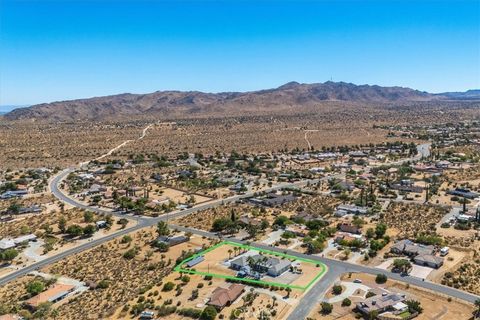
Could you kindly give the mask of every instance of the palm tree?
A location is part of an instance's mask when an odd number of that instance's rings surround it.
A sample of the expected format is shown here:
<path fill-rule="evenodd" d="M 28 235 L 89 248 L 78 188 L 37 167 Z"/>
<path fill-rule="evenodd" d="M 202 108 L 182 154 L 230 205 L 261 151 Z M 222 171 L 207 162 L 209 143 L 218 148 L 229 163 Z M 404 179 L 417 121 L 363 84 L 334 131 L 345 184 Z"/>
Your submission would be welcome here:
<path fill-rule="evenodd" d="M 231 259 L 231 255 L 233 251 L 231 250 L 233 249 L 228 249 L 229 259 Z"/>
<path fill-rule="evenodd" d="M 290 287 L 288 287 L 286 288 L 287 294 L 287 298 L 291 297 L 290 296 L 290 294 L 292 290 Z"/>

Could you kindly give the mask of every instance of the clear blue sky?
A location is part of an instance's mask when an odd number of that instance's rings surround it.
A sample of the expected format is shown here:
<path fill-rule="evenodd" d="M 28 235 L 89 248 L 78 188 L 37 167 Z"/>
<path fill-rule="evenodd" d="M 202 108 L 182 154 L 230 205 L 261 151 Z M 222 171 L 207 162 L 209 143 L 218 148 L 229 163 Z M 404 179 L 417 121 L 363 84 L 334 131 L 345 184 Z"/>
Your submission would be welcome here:
<path fill-rule="evenodd" d="M 359 84 L 400 85 L 433 92 L 463 90 L 480 87 L 480 1 L 341 1 L 122 1 L 70 1 L 50 1 L 0 0 L 0 104 L 20 105 L 129 92 L 144 93 L 160 90 L 242 91 L 274 87 L 290 81 L 306 82 L 343 81 Z"/>

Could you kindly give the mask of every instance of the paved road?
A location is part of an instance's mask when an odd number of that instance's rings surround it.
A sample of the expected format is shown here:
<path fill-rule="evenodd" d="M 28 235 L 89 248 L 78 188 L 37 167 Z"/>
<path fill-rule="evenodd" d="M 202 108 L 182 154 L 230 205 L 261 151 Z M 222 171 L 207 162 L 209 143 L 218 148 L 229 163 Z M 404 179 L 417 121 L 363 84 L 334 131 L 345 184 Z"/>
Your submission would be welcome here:
<path fill-rule="evenodd" d="M 430 290 L 469 302 L 475 302 L 479 297 L 475 295 L 449 287 L 427 281 L 411 276 L 405 276 L 382 269 L 360 265 L 344 261 L 336 260 L 313 255 L 304 254 L 293 250 L 274 247 L 261 243 L 251 242 L 250 245 L 260 248 L 273 251 L 280 253 L 286 253 L 293 256 L 318 261 L 325 264 L 329 270 L 327 273 L 332 272 L 341 274 L 347 272 L 360 272 L 375 275 L 381 273 L 386 274 L 389 278 Z M 170 225 L 170 227 L 182 231 L 211 238 L 220 238 L 215 233 L 176 225 Z M 231 238 L 225 238 L 225 240 L 242 244 L 246 244 L 248 241 Z M 321 279 L 329 279 L 325 277 Z"/>
<path fill-rule="evenodd" d="M 90 249 L 94 247 L 102 244 L 115 238 L 146 227 L 142 222 L 136 225 L 127 229 L 124 229 L 101 238 L 84 243 L 78 246 L 68 250 L 66 250 L 54 256 L 45 259 L 39 262 L 35 263 L 31 265 L 18 270 L 1 278 L 0 279 L 0 286 L 4 285 L 9 282 L 17 278 L 56 262 L 67 257 L 84 251 Z"/>
<path fill-rule="evenodd" d="M 287 318 L 287 320 L 291 320 L 306 319 L 311 312 L 314 307 L 326 293 L 332 284 L 344 273 L 348 272 L 350 270 L 342 270 L 338 269 L 330 270 L 307 291 L 303 296 L 295 308 L 290 314 Z"/>

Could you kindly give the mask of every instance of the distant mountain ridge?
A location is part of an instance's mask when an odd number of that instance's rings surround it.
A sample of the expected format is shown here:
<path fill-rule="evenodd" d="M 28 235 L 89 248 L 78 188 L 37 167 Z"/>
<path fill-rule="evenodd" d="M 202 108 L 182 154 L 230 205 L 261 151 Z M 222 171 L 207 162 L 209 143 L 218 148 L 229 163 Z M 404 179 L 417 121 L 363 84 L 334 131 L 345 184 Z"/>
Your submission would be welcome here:
<path fill-rule="evenodd" d="M 472 90 L 462 93 L 433 94 L 404 87 L 385 87 L 374 85 L 357 85 L 349 83 L 328 81 L 324 83 L 304 84 L 296 82 L 289 82 L 277 88 L 246 92 L 233 92 L 207 93 L 196 91 L 159 91 L 147 94 L 134 94 L 126 93 L 108 96 L 40 104 L 25 108 L 16 109 L 3 116 L 8 120 L 31 119 L 61 121 L 114 119 L 118 117 L 128 117 L 142 115 L 155 115 L 190 114 L 235 112 L 240 113 L 254 110 L 267 112 L 273 108 L 312 105 L 327 101 L 339 101 L 365 103 L 383 103 L 387 104 L 411 101 L 464 100 L 480 98 L 480 90 Z"/>
<path fill-rule="evenodd" d="M 471 89 L 473 90 L 468 90 L 464 92 L 449 92 L 441 93 L 440 95 L 444 96 L 451 99 L 460 100 L 480 100 L 480 89 Z"/>

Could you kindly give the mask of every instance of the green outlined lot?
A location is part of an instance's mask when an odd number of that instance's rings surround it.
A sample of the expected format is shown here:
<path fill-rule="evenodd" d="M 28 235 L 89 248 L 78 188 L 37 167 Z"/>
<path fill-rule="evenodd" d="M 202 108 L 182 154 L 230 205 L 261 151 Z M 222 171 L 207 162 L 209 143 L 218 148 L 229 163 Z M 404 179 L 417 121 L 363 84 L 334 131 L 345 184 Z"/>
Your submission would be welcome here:
<path fill-rule="evenodd" d="M 228 241 L 223 241 L 209 248 L 197 253 L 190 257 L 184 260 L 174 268 L 174 271 L 191 274 L 195 274 L 205 276 L 211 276 L 217 278 L 221 278 L 234 281 L 264 285 L 301 290 L 306 290 L 309 288 L 325 274 L 327 270 L 327 266 L 317 261 L 309 259 L 297 257 L 290 255 L 243 244 L 240 244 Z M 286 258 L 290 260 L 310 264 L 319 269 L 318 273 L 305 285 L 299 285 L 289 284 L 272 281 L 266 281 L 240 277 L 212 272 L 198 271 L 193 268 L 184 267 L 188 262 L 198 257 L 203 256 L 222 246 L 230 246 L 253 251 L 278 257 Z"/>

